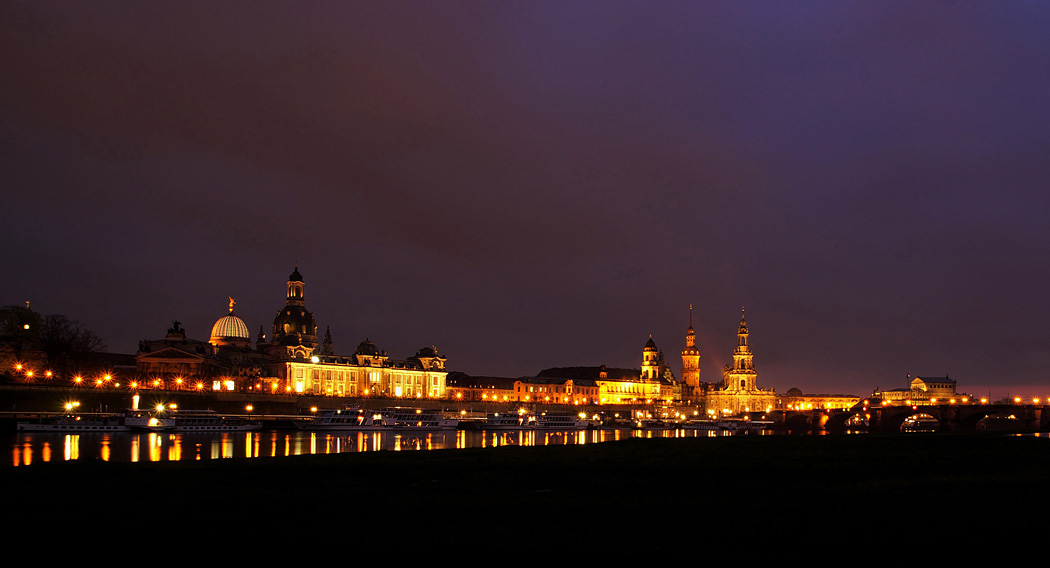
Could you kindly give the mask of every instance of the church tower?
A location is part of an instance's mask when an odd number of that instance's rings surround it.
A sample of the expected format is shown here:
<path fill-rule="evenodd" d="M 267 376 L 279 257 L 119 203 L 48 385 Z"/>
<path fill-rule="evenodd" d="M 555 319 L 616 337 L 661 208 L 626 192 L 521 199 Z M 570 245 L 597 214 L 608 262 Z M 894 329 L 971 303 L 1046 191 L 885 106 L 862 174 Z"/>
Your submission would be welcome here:
<path fill-rule="evenodd" d="M 289 358 L 309 358 L 317 346 L 317 327 L 312 313 L 305 309 L 304 286 L 304 281 L 296 266 L 287 283 L 286 306 L 278 312 L 274 320 L 271 346 L 278 347 L 275 351 L 282 353 Z"/>
<path fill-rule="evenodd" d="M 686 333 L 686 346 L 682 351 L 682 379 L 688 394 L 699 395 L 700 381 L 700 371 L 699 364 L 701 356 L 699 350 L 696 346 L 694 329 L 692 323 L 692 307 L 690 304 L 689 311 L 689 326 Z"/>
<path fill-rule="evenodd" d="M 754 368 L 752 351 L 748 343 L 748 325 L 744 316 L 744 311 L 742 307 L 742 316 L 738 330 L 738 345 L 734 351 L 733 356 L 734 361 L 732 369 L 727 369 L 725 389 L 730 390 L 739 390 L 750 391 L 757 390 L 757 375 Z"/>
<path fill-rule="evenodd" d="M 641 379 L 658 379 L 660 375 L 659 351 L 651 335 L 643 350 L 643 361 L 641 369 Z"/>

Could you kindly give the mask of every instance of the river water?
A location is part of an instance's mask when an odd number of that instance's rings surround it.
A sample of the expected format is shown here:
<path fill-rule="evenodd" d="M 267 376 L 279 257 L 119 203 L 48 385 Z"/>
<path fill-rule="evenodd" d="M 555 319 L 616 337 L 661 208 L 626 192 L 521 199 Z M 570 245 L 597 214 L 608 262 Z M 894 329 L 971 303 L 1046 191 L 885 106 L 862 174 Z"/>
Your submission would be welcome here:
<path fill-rule="evenodd" d="M 448 449 L 591 444 L 635 438 L 665 438 L 712 437 L 729 433 L 694 429 L 654 430 L 601 430 L 563 431 L 513 430 L 509 431 L 453 430 L 426 432 L 335 432 L 265 431 L 228 433 L 19 433 L 10 435 L 10 466 L 22 466 L 45 462 L 63 462 L 75 460 L 96 460 L 126 462 L 157 462 L 241 458 L 280 457 L 377 451 L 419 451 Z"/>

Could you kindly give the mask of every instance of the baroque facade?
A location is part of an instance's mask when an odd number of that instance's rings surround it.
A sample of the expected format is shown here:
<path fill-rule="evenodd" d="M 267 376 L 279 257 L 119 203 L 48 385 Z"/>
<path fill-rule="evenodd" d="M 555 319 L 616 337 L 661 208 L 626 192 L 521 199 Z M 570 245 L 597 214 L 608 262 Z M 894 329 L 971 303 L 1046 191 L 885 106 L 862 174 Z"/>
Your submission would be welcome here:
<path fill-rule="evenodd" d="M 871 397 L 881 399 L 884 403 L 909 404 L 926 404 L 949 403 L 958 400 L 965 401 L 971 399 L 970 395 L 957 392 L 957 382 L 946 375 L 945 377 L 919 377 L 909 378 L 909 387 L 882 391 L 876 388 Z"/>
<path fill-rule="evenodd" d="M 140 342 L 137 359 L 138 371 L 148 381 L 162 382 L 166 388 L 206 388 L 214 390 L 248 390 L 321 395 L 423 398 L 445 398 L 446 359 L 432 346 L 422 348 L 405 360 L 393 359 L 367 339 L 359 344 L 352 356 L 336 356 L 330 332 L 326 331 L 321 344 L 317 340 L 317 327 L 314 316 L 305 306 L 305 282 L 297 266 L 287 280 L 285 305 L 275 314 L 269 341 L 261 328 L 253 350 L 247 324 L 233 312 L 234 300 L 230 299 L 229 313 L 215 322 L 208 343 L 189 339 L 177 321 L 163 340 Z"/>
<path fill-rule="evenodd" d="M 699 350 L 695 344 L 695 333 L 692 326 L 690 309 L 690 325 L 686 334 L 686 347 L 683 351 L 683 381 L 699 400 L 709 416 L 731 415 L 750 412 L 765 412 L 773 409 L 776 403 L 776 395 L 774 390 L 764 390 L 758 387 L 752 352 L 749 342 L 749 329 L 743 310 L 738 329 L 738 344 L 733 353 L 733 364 L 724 366 L 721 383 L 704 383 L 700 381 L 699 358 Z"/>

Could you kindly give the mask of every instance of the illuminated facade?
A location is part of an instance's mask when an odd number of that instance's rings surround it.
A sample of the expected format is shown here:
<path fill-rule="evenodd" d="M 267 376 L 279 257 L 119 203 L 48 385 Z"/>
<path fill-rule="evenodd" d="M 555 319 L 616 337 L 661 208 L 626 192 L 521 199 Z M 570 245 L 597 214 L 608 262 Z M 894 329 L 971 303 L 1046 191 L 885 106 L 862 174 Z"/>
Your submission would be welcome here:
<path fill-rule="evenodd" d="M 139 342 L 139 347 L 135 357 L 137 382 L 147 388 L 161 388 L 169 390 L 216 390 L 233 391 L 253 382 L 261 374 L 265 357 L 253 349 L 246 325 L 233 311 L 234 302 L 231 297 L 229 313 L 215 321 L 208 342 L 190 339 L 178 321 L 174 321 L 163 340 L 144 340 Z"/>
<path fill-rule="evenodd" d="M 585 404 L 596 404 L 598 399 L 598 387 L 594 380 L 544 377 L 525 377 L 515 378 L 482 376 L 475 377 L 459 374 L 454 378 L 448 379 L 448 397 L 455 400 L 491 402 L 527 402 L 580 405 Z"/>
<path fill-rule="evenodd" d="M 872 396 L 891 403 L 922 404 L 944 403 L 971 398 L 969 395 L 957 392 L 957 385 L 956 381 L 947 376 L 943 377 L 916 377 L 909 380 L 909 387 L 883 391 L 876 389 Z"/>
<path fill-rule="evenodd" d="M 305 308 L 304 280 L 296 266 L 287 283 L 286 304 L 275 316 L 270 342 L 265 348 L 269 358 L 267 382 L 272 390 L 320 395 L 345 396 L 370 396 L 420 398 L 446 398 L 446 358 L 440 356 L 434 346 L 421 348 L 415 355 L 405 360 L 393 360 L 367 339 L 360 343 L 352 356 L 335 356 L 330 332 L 327 332 L 319 349 L 317 339 L 317 328 L 313 314 Z"/>
<path fill-rule="evenodd" d="M 599 404 L 630 404 L 664 402 L 671 402 L 677 399 L 680 392 L 679 385 L 651 336 L 644 347 L 641 371 L 638 376 L 626 375 L 610 376 L 607 369 L 604 365 L 599 368 L 599 376 L 596 382 L 599 390 L 598 399 Z"/>
<path fill-rule="evenodd" d="M 704 403 L 709 414 L 725 415 L 772 410 L 776 403 L 775 390 L 763 390 L 757 387 L 757 375 L 753 361 L 753 354 L 750 347 L 748 325 L 742 311 L 742 316 L 738 330 L 738 344 L 733 354 L 733 365 L 724 367 L 722 385 L 710 388 L 706 393 Z"/>
<path fill-rule="evenodd" d="M 695 333 L 692 323 L 692 305 L 690 305 L 689 314 L 689 326 L 686 333 L 686 345 L 682 352 L 682 398 L 693 400 L 699 400 L 702 396 L 703 391 L 701 380 L 700 361 L 701 357 L 699 348 L 696 346 Z"/>
<path fill-rule="evenodd" d="M 783 395 L 777 396 L 776 410 L 800 411 L 815 410 L 848 410 L 860 402 L 860 398 L 853 395 L 831 394 L 804 394 L 799 388 L 791 388 Z"/>
<path fill-rule="evenodd" d="M 229 313 L 215 321 L 208 342 L 187 339 L 185 332 L 176 321 L 164 340 L 141 341 L 136 359 L 137 369 L 144 386 L 171 389 L 183 388 L 250 391 L 260 388 L 268 392 L 289 392 L 320 395 L 403 397 L 410 398 L 445 398 L 446 359 L 432 346 L 422 348 L 405 360 L 393 360 L 366 338 L 351 357 L 335 356 L 330 333 L 326 332 L 322 343 L 318 346 L 315 318 L 305 307 L 304 280 L 297 266 L 288 279 L 285 305 L 274 317 L 271 337 L 267 340 L 261 328 L 254 350 L 246 323 L 233 313 L 234 300 L 230 298 Z"/>
<path fill-rule="evenodd" d="M 446 394 L 446 383 L 445 358 L 438 355 L 435 347 L 423 347 L 413 356 L 404 361 L 392 360 L 366 339 L 352 357 L 324 356 L 313 356 L 305 361 L 299 359 L 278 363 L 276 376 L 286 385 L 286 389 L 298 393 L 339 396 L 371 396 L 417 398 L 444 398 Z"/>

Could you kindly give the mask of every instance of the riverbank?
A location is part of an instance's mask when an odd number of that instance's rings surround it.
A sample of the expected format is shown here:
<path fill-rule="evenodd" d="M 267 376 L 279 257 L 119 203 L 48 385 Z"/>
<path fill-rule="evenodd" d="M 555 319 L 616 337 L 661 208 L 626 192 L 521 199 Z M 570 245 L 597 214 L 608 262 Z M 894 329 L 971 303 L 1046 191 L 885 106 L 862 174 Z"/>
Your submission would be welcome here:
<path fill-rule="evenodd" d="M 952 435 L 722 437 L 699 439 L 645 439 L 592 445 L 419 452 L 387 452 L 267 459 L 235 459 L 180 463 L 47 463 L 0 470 L 3 487 L 11 488 L 8 511 L 25 520 L 54 518 L 55 510 L 77 519 L 89 512 L 95 522 L 118 522 L 129 511 L 155 510 L 166 522 L 188 527 L 205 518 L 244 519 L 287 527 L 289 520 L 309 521 L 311 534 L 372 525 L 371 538 L 386 541 L 437 542 L 456 538 L 519 541 L 523 538 L 616 543 L 633 548 L 675 549 L 704 533 L 729 532 L 721 538 L 736 542 L 749 533 L 761 541 L 814 533 L 864 541 L 866 535 L 915 523 L 951 530 L 978 527 L 985 531 L 1042 519 L 1050 460 L 1050 438 L 968 434 Z"/>

